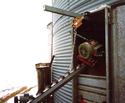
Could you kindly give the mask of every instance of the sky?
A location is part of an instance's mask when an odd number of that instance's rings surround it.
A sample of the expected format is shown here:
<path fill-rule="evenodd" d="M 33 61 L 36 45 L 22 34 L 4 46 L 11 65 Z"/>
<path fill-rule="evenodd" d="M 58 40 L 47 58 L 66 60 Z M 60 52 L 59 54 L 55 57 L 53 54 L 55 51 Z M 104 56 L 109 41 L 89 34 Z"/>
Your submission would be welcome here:
<path fill-rule="evenodd" d="M 50 60 L 49 56 L 50 56 L 50 49 L 48 45 L 49 43 L 48 35 L 47 24 L 51 22 L 52 14 L 43 10 L 43 6 L 44 4 L 51 5 L 51 0 L 0 0 L 0 90 L 8 88 L 20 86 L 20 85 L 25 86 L 32 86 L 37 84 L 37 76 L 36 71 L 35 64 L 40 63 L 49 62 Z"/>

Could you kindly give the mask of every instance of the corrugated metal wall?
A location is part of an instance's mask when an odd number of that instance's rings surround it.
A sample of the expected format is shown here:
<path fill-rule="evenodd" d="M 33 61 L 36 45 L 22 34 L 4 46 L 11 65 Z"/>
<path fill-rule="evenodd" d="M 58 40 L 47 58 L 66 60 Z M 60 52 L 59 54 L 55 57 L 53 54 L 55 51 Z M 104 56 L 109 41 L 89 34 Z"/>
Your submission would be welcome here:
<path fill-rule="evenodd" d="M 55 56 L 55 58 L 53 64 L 53 71 L 52 75 L 53 79 L 59 79 L 59 77 L 64 75 L 69 69 L 69 66 L 71 66 L 72 60 L 72 51 L 73 53 L 72 44 L 72 35 L 71 31 L 72 33 L 71 23 L 71 19 L 70 17 L 54 14 L 53 15 L 53 53 Z M 54 95 L 54 103 L 72 103 L 72 81 L 69 82 L 63 87 L 57 91 Z M 69 3 L 68 1 L 70 0 L 56 0 L 56 2 L 54 2 L 53 6 L 56 7 L 66 10 L 69 8 Z"/>
<path fill-rule="evenodd" d="M 72 18 L 70 17 L 60 15 L 56 14 L 53 14 L 53 54 L 56 56 L 53 63 L 53 74 L 52 72 L 53 79 L 57 79 L 60 77 L 58 76 L 64 75 L 64 73 L 69 70 L 67 69 L 72 63 L 72 56 L 73 52 L 72 43 L 72 31 L 71 22 Z M 100 103 L 107 97 L 105 97 L 106 93 L 106 77 L 98 77 L 79 75 L 78 79 L 79 81 L 79 94 L 82 94 L 87 101 L 90 101 L 87 103 L 93 103 L 91 102 Z M 92 10 L 96 8 L 105 3 L 109 3 L 113 1 L 111 0 L 53 0 L 53 6 L 59 8 L 69 11 L 70 11 L 78 13 L 83 13 L 86 11 Z M 72 103 L 72 82 L 70 82 L 67 84 L 55 93 L 55 103 Z M 93 84 L 95 81 L 95 86 L 93 86 Z M 113 0 L 115 1 L 117 0 Z M 88 90 L 85 90 L 86 89 Z"/>

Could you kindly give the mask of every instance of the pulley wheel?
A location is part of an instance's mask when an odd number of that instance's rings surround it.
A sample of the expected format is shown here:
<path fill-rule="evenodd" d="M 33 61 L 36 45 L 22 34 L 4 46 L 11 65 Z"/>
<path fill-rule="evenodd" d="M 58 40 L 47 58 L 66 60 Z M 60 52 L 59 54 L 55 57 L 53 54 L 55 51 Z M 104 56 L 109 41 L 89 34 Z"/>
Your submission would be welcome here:
<path fill-rule="evenodd" d="M 80 45 L 78 49 L 79 55 L 84 58 L 87 59 L 91 58 L 93 50 L 93 48 L 91 44 L 87 42 L 85 42 L 81 44 Z"/>

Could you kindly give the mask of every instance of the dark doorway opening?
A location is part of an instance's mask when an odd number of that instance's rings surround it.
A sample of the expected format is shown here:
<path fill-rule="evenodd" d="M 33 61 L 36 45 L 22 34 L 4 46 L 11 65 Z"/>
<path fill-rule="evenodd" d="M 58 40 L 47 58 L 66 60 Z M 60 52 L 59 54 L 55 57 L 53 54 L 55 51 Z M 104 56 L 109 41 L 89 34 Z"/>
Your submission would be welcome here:
<path fill-rule="evenodd" d="M 82 52 L 84 51 L 84 53 L 86 52 L 85 56 L 86 55 L 88 56 L 87 52 L 89 51 L 85 51 L 86 49 L 86 45 L 87 46 L 87 50 L 89 45 L 91 49 L 91 46 L 89 44 L 85 45 L 85 42 L 89 42 L 89 43 L 94 41 L 95 43 L 95 40 L 98 44 L 96 45 L 101 45 L 101 48 L 98 48 L 98 52 L 97 51 L 95 52 L 99 53 L 101 52 L 101 56 L 99 57 L 95 57 L 91 56 L 89 59 L 87 56 L 87 59 L 92 60 L 90 59 L 95 60 L 96 63 L 95 64 L 93 67 L 89 66 L 88 65 L 88 69 L 82 72 L 84 74 L 100 76 L 105 76 L 106 74 L 106 69 L 105 52 L 105 41 L 106 43 L 105 38 L 105 10 L 101 10 L 96 12 L 91 13 L 87 13 L 86 17 L 87 18 L 82 20 L 82 25 L 79 27 L 78 27 L 76 31 L 78 35 L 76 36 L 75 47 L 76 51 L 75 53 L 77 60 L 75 64 L 77 65 L 81 63 L 82 62 L 78 60 L 78 56 L 80 52 L 80 49 L 81 51 Z M 83 49 L 85 49 L 82 51 L 80 48 L 80 44 Z M 88 38 L 86 39 L 88 40 L 86 40 L 80 37 Z M 79 35 L 81 36 L 78 36 Z M 83 63 L 84 65 L 84 62 Z"/>

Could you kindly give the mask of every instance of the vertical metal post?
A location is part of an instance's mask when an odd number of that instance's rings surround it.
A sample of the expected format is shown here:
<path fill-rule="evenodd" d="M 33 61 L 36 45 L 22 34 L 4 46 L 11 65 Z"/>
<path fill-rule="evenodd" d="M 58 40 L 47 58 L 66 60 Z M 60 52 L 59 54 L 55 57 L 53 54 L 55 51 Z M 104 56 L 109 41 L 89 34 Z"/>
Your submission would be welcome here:
<path fill-rule="evenodd" d="M 112 75 L 113 73 L 112 78 L 113 83 L 112 84 L 112 97 L 110 98 L 114 98 L 112 100 L 112 103 L 119 103 L 119 90 L 118 89 L 119 85 L 118 81 L 119 83 L 118 74 L 119 70 L 118 57 L 118 42 L 117 37 L 118 39 L 118 35 L 117 22 L 116 24 L 117 20 L 117 16 L 116 18 L 117 11 L 115 8 L 112 12 L 112 23 L 113 21 L 112 28 L 112 37 L 111 35 L 112 41 L 112 66 L 113 70 L 111 71 L 113 72 Z"/>
<path fill-rule="evenodd" d="M 109 28 L 108 30 L 109 26 L 109 22 L 107 21 L 109 21 L 108 14 L 109 16 L 108 9 L 106 6 L 105 11 L 105 49 L 106 55 L 105 53 L 106 63 L 106 90 L 107 88 L 106 93 L 107 93 L 106 96 L 106 100 L 107 102 L 105 103 L 110 103 L 109 101 L 110 97 L 109 99 L 110 94 L 109 81 L 110 80 L 109 75 Z"/>

